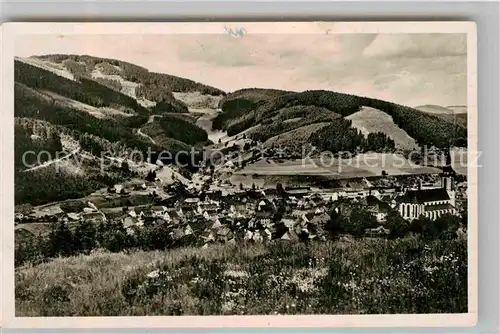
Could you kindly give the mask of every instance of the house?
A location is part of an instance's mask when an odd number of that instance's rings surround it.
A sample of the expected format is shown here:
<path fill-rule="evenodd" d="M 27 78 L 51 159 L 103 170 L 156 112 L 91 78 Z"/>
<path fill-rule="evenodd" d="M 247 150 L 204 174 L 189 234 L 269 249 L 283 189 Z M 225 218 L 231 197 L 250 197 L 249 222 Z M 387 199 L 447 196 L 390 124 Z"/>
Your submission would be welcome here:
<path fill-rule="evenodd" d="M 164 206 L 154 206 L 150 208 L 154 216 L 159 217 L 157 216 L 162 216 L 167 212 L 168 208 Z"/>
<path fill-rule="evenodd" d="M 184 235 L 192 235 L 194 232 L 190 225 L 188 224 L 184 229 Z"/>
<path fill-rule="evenodd" d="M 122 219 L 122 223 L 123 227 L 128 228 L 134 226 L 138 223 L 138 219 L 134 217 L 126 216 L 128 217 L 126 217 Z"/>
<path fill-rule="evenodd" d="M 364 204 L 367 210 L 368 211 L 372 213 L 376 218 L 378 222 L 384 222 L 386 219 L 388 213 L 392 210 L 391 205 L 385 202 L 383 202 L 373 195 L 369 195 L 366 197 L 359 201 Z"/>
<path fill-rule="evenodd" d="M 384 226 L 379 226 L 379 227 L 365 230 L 365 234 L 369 235 L 370 236 L 379 236 L 388 235 L 390 232 L 390 230 L 383 227 Z"/>
<path fill-rule="evenodd" d="M 210 230 L 207 230 L 203 232 L 201 236 L 205 243 L 212 242 L 216 240 L 215 237 L 215 233 Z"/>
<path fill-rule="evenodd" d="M 194 198 L 186 198 L 184 201 L 184 203 L 188 206 L 193 206 L 197 204 L 199 201 L 200 203 L 200 199 L 196 197 L 192 197 Z"/>
<path fill-rule="evenodd" d="M 85 213 L 83 214 L 83 218 L 85 221 L 89 221 L 102 222 L 107 220 L 105 215 L 101 212 L 93 212 L 89 213 Z"/>
<path fill-rule="evenodd" d="M 294 196 L 290 196 L 288 199 L 289 204 L 293 206 L 296 206 L 298 202 L 297 198 Z"/>
<path fill-rule="evenodd" d="M 288 229 L 292 229 L 295 226 L 296 222 L 294 219 L 284 218 L 281 221 L 281 223 L 287 227 Z"/>
<path fill-rule="evenodd" d="M 114 191 L 119 194 L 120 193 L 121 193 L 124 188 L 124 186 L 120 184 L 115 184 L 114 187 Z"/>
<path fill-rule="evenodd" d="M 264 198 L 258 202 L 257 209 L 257 211 L 273 211 L 275 210 L 275 206 L 274 203 L 269 200 Z"/>
<path fill-rule="evenodd" d="M 71 220 L 77 221 L 78 220 L 81 218 L 81 215 L 77 213 L 69 212 L 68 214 L 67 212 L 67 217 Z"/>
<path fill-rule="evenodd" d="M 297 234 L 293 231 L 287 231 L 287 232 L 283 234 L 280 238 L 280 240 L 287 241 L 295 242 L 300 240 Z"/>
<path fill-rule="evenodd" d="M 232 204 L 229 209 L 230 213 L 234 214 L 239 213 L 241 213 L 247 211 L 252 211 L 253 209 L 253 205 L 249 210 L 248 208 L 251 203 L 247 203 L 247 205 L 241 204 Z"/>
<path fill-rule="evenodd" d="M 219 207 L 219 203 L 216 201 L 209 201 L 207 202 L 199 202 L 197 208 L 198 213 L 201 214 L 205 215 L 205 211 L 208 214 L 212 214 L 216 213 Z"/>
<path fill-rule="evenodd" d="M 217 230 L 221 228 L 222 228 L 223 225 L 222 224 L 218 218 L 216 218 L 214 223 L 212 224 L 211 229 L 213 230 Z"/>
<path fill-rule="evenodd" d="M 221 238 L 225 239 L 226 240 L 231 238 L 232 236 L 231 230 L 228 227 L 224 226 L 219 229 L 218 229 L 216 234 Z"/>
<path fill-rule="evenodd" d="M 83 207 L 83 212 L 86 213 L 90 213 L 98 211 L 94 209 L 89 207 L 85 207 L 84 209 Z"/>
<path fill-rule="evenodd" d="M 171 215 L 170 215 L 168 211 L 165 211 L 163 215 L 159 216 L 162 217 L 165 221 L 169 222 L 172 221 Z"/>
<path fill-rule="evenodd" d="M 95 204 L 89 201 L 87 203 L 89 208 L 94 209 L 92 210 L 98 211 L 98 209 Z"/>

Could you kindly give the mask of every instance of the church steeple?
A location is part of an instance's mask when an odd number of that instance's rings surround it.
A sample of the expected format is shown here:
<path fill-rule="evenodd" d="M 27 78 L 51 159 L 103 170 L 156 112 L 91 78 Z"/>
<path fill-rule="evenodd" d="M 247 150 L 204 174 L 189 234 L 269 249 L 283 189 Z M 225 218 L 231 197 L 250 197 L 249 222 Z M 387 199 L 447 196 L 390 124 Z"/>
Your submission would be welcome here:
<path fill-rule="evenodd" d="M 446 159 L 446 163 L 444 167 L 442 168 L 441 179 L 441 186 L 448 191 L 450 191 L 454 190 L 454 183 L 455 171 L 453 170 L 451 157 L 450 150 L 447 151 Z"/>
<path fill-rule="evenodd" d="M 451 168 L 451 162 L 452 164 L 451 158 L 451 154 L 450 152 L 451 148 L 448 148 L 447 152 L 446 150 L 446 155 L 445 166 L 450 166 Z"/>

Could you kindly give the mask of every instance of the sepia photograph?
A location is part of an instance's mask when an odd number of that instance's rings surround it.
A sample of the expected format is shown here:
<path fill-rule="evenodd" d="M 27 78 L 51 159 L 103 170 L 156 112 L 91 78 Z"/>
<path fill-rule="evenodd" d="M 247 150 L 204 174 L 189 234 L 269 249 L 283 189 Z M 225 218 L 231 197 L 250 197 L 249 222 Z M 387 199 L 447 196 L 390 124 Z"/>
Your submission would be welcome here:
<path fill-rule="evenodd" d="M 131 24 L 127 29 L 124 24 L 48 24 L 13 34 L 10 64 L 13 107 L 13 189 L 12 200 L 14 317 L 108 317 L 173 316 L 174 322 L 186 316 L 241 316 L 464 315 L 476 313 L 477 153 L 477 111 L 475 105 L 475 26 L 469 22 L 403 24 L 307 22 L 294 23 L 209 23 Z"/>

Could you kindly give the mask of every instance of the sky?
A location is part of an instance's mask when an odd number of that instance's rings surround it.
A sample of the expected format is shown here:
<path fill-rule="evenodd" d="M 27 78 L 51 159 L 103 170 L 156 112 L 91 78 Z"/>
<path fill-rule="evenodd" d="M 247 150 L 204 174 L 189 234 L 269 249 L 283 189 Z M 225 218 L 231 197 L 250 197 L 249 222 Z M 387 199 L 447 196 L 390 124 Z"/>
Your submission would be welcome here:
<path fill-rule="evenodd" d="M 23 57 L 47 54 L 84 54 L 127 61 L 144 67 L 152 71 L 171 74 L 187 78 L 231 92 L 238 89 L 256 87 L 299 91 L 315 89 L 324 89 L 382 99 L 414 107 L 420 105 L 433 104 L 443 106 L 467 104 L 467 58 L 466 34 L 442 34 L 246 34 L 242 38 L 225 34 L 139 35 L 26 35 L 16 40 L 15 50 L 16 56 Z"/>

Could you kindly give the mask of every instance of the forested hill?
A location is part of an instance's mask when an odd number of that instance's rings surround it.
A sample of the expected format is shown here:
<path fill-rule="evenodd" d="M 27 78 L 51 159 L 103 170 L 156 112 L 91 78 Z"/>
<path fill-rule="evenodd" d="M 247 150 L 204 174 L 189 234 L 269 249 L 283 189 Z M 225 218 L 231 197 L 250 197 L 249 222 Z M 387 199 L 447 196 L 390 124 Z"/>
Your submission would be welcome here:
<path fill-rule="evenodd" d="M 207 132 L 195 124 L 195 119 L 181 117 L 189 114 L 187 106 L 174 98 L 173 92 L 192 93 L 197 96 L 211 94 L 225 94 L 220 90 L 186 79 L 150 72 L 137 66 L 122 62 L 85 56 L 57 56 L 16 59 L 14 64 L 15 94 L 15 165 L 16 203 L 45 203 L 50 201 L 80 197 L 98 189 L 112 184 L 130 176 L 119 169 L 112 169 L 102 174 L 99 168 L 103 155 L 118 158 L 130 155 L 131 151 L 141 151 L 145 157 L 149 149 L 154 152 L 169 151 L 173 157 L 179 151 L 191 151 L 191 147 L 207 144 Z M 188 169 L 193 168 L 195 161 L 183 155 L 180 162 Z M 57 166 L 53 163 L 63 156 L 73 157 L 62 160 Z M 29 162 L 23 158 L 27 151 L 33 152 L 28 157 Z M 155 163 L 158 152 L 151 155 L 151 161 Z M 42 161 L 34 159 L 37 155 L 43 157 Z M 78 169 L 77 160 L 84 162 Z M 174 162 L 162 160 L 165 165 Z"/>
<path fill-rule="evenodd" d="M 145 68 L 128 62 L 114 59 L 102 58 L 85 55 L 73 55 L 56 54 L 52 55 L 45 55 L 38 58 L 61 64 L 67 68 L 76 76 L 87 75 L 91 75 L 96 69 L 105 75 L 119 75 L 125 80 L 131 81 L 140 85 L 139 89 L 143 92 L 138 95 L 143 95 L 147 98 L 151 97 L 151 100 L 156 101 L 162 98 L 162 90 L 172 92 L 198 92 L 209 95 L 225 95 L 224 91 L 192 80 L 168 74 L 152 72 Z"/>
<path fill-rule="evenodd" d="M 22 64 L 34 66 L 70 80 L 79 82 L 84 84 L 89 81 L 97 83 L 135 99 L 143 106 L 155 112 L 187 112 L 187 106 L 174 98 L 172 92 L 194 92 L 206 95 L 220 96 L 226 94 L 222 90 L 187 79 L 167 74 L 151 72 L 143 67 L 119 60 L 95 57 L 84 55 L 69 55 L 58 54 L 16 59 L 16 65 Z"/>
<path fill-rule="evenodd" d="M 390 102 L 372 98 L 322 90 L 316 90 L 300 92 L 288 92 L 271 90 L 267 93 L 261 89 L 247 89 L 226 95 L 220 102 L 220 108 L 224 111 L 218 118 L 218 122 L 214 122 L 214 127 L 228 130 L 228 135 L 234 135 L 254 126 L 267 123 L 278 115 L 282 113 L 283 109 L 292 107 L 303 108 L 307 106 L 313 106 L 327 109 L 336 114 L 346 117 L 357 112 L 364 107 L 370 107 L 381 111 L 392 117 L 393 122 L 402 129 L 420 145 L 447 147 L 451 145 L 463 146 L 467 144 L 462 140 L 467 137 L 467 130 L 465 125 L 455 122 L 451 122 L 438 116 L 420 111 L 416 109 Z M 385 134 L 390 137 L 390 133 Z"/>

